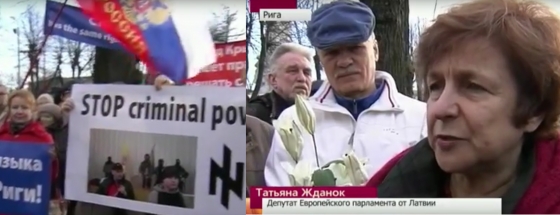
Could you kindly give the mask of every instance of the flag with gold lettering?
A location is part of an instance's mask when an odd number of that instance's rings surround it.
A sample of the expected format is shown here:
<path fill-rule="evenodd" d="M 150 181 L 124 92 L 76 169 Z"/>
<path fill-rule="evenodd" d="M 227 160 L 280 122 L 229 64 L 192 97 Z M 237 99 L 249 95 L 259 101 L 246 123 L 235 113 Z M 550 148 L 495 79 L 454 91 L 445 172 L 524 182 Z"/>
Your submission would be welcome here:
<path fill-rule="evenodd" d="M 200 18 L 192 17 L 185 19 L 185 15 L 193 14 L 194 17 L 197 13 L 188 12 L 189 7 L 176 7 L 169 5 L 171 1 L 157 0 L 77 0 L 83 12 L 99 24 L 99 27 L 117 39 L 127 49 L 133 53 L 151 69 L 167 76 L 176 82 L 181 82 L 188 78 L 196 76 L 203 67 L 215 62 L 215 51 L 209 28 L 199 22 L 203 22 Z M 178 26 L 174 19 L 186 22 Z M 178 18 L 176 14 L 183 17 Z"/>

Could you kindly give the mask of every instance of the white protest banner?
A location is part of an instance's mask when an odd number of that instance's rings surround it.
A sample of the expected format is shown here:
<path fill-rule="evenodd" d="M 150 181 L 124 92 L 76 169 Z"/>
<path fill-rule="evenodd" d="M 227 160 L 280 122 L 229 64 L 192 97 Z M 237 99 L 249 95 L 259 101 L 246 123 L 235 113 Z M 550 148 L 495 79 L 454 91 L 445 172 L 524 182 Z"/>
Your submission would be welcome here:
<path fill-rule="evenodd" d="M 70 116 L 70 130 L 68 150 L 65 198 L 74 200 L 160 215 L 243 214 L 245 199 L 245 89 L 207 86 L 169 86 L 158 92 L 151 86 L 109 85 L 74 85 L 72 91 L 75 107 Z M 156 166 L 162 161 L 164 169 Z"/>

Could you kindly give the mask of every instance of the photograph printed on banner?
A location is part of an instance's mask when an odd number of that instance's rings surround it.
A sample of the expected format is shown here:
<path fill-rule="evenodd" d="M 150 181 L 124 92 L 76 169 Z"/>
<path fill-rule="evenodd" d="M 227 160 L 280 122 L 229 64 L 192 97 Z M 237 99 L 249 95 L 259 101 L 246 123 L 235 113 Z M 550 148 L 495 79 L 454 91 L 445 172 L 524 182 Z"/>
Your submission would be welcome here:
<path fill-rule="evenodd" d="M 103 207 L 102 214 L 125 211 L 129 214 L 187 215 L 210 214 L 235 215 L 243 213 L 246 195 L 245 176 L 246 151 L 245 146 L 245 89 L 204 86 L 169 86 L 159 91 L 154 90 L 154 86 L 108 85 L 77 84 L 72 87 L 71 98 L 76 106 L 70 113 L 68 151 L 65 188 L 65 199 Z"/>
<path fill-rule="evenodd" d="M 184 208 L 194 208 L 194 198 L 197 138 L 192 136 L 186 136 L 137 132 L 100 129 L 91 129 L 90 136 L 88 171 L 88 192 L 114 197 Z"/>

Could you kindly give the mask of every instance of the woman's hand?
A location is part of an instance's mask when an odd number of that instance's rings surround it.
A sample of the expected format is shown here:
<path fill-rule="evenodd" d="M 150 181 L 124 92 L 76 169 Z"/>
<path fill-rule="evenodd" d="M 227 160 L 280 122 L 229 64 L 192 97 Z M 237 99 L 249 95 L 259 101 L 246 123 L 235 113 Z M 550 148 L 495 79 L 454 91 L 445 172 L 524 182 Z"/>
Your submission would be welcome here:
<path fill-rule="evenodd" d="M 174 84 L 167 76 L 163 75 L 159 75 L 155 78 L 154 83 L 154 85 L 157 91 L 161 90 L 163 86 L 169 85 L 173 85 Z"/>
<path fill-rule="evenodd" d="M 62 109 L 64 112 L 68 112 L 72 111 L 75 107 L 75 105 L 72 99 L 70 98 L 67 99 L 60 105 Z"/>

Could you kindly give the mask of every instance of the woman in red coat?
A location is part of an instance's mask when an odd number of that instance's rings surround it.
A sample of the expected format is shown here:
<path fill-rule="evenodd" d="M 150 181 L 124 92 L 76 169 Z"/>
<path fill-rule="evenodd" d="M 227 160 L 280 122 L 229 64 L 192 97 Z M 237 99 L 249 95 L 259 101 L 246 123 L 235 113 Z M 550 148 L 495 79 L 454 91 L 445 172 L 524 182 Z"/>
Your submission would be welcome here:
<path fill-rule="evenodd" d="M 366 186 L 378 187 L 378 196 L 385 198 L 470 198 L 475 197 L 502 198 L 502 214 L 560 214 L 560 143 L 557 124 L 560 113 L 560 21 L 551 8 L 535 1 L 505 0 L 496 1 L 476 0 L 453 7 L 446 13 L 439 15 L 433 24 L 424 31 L 416 48 L 415 71 L 424 84 L 427 103 L 427 120 L 428 138 L 399 155 L 374 175 Z"/>
<path fill-rule="evenodd" d="M 11 141 L 25 143 L 47 144 L 51 145 L 53 144 L 53 140 L 51 136 L 40 123 L 34 120 L 34 109 L 36 108 L 35 99 L 32 93 L 26 90 L 17 90 L 8 96 L 8 106 L 7 117 L 0 127 L 0 140 L 7 141 Z M 53 158 L 51 164 L 52 171 L 51 172 L 51 180 L 55 182 L 58 174 L 58 162 L 54 153 L 54 147 L 53 150 Z M 59 197 L 56 186 L 51 189 L 51 200 L 58 200 Z M 53 185 L 56 183 L 51 183 Z"/>

